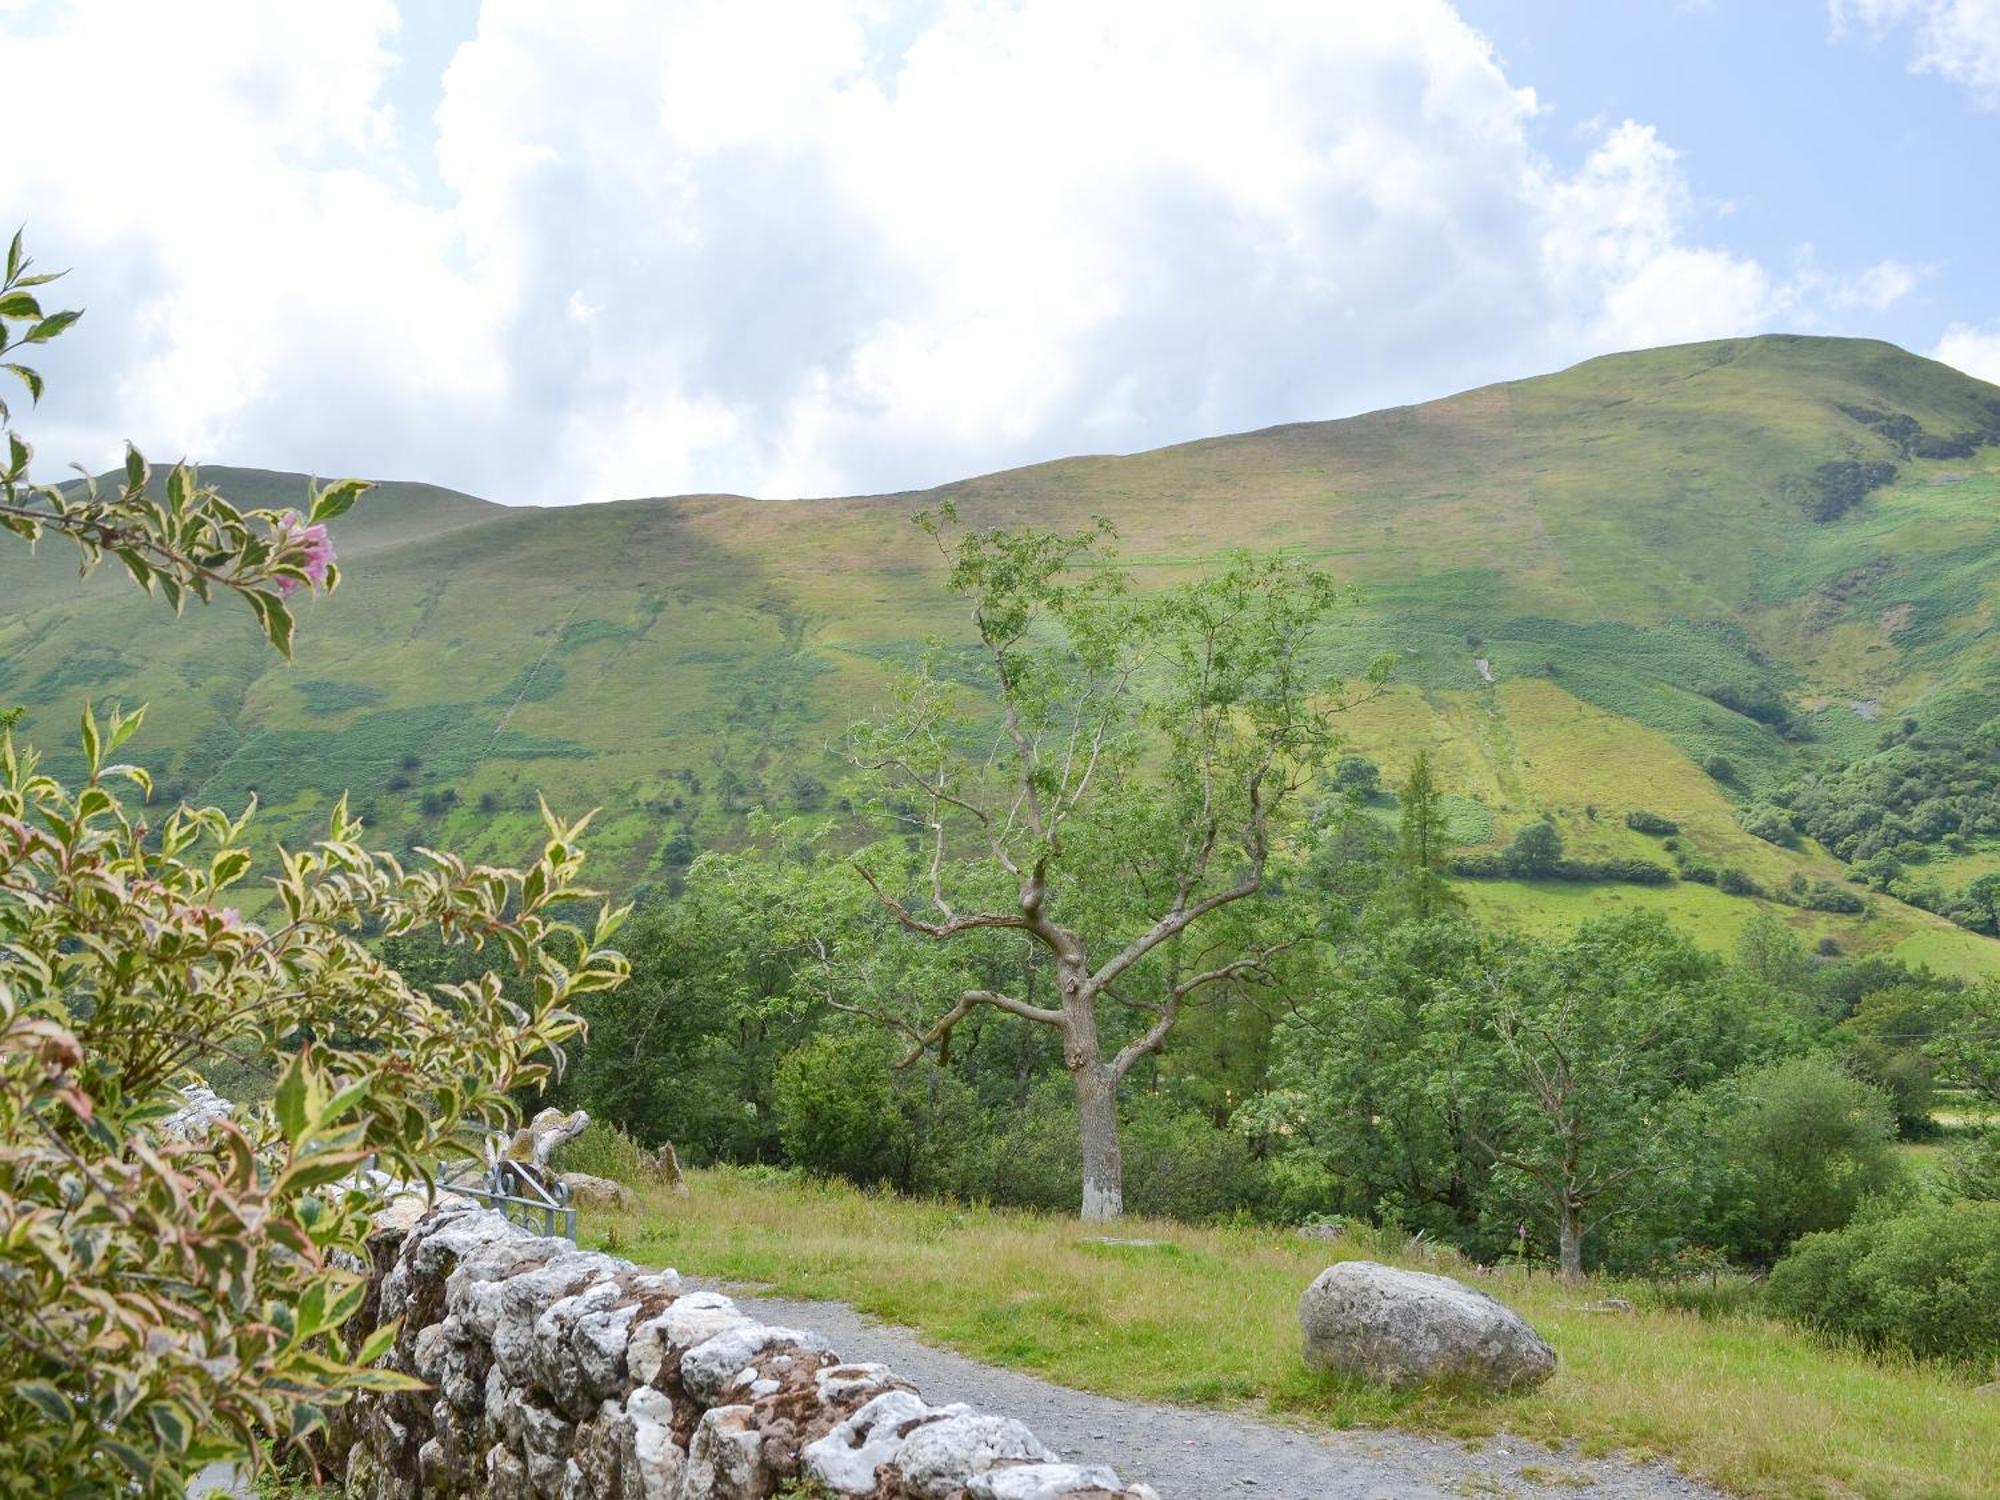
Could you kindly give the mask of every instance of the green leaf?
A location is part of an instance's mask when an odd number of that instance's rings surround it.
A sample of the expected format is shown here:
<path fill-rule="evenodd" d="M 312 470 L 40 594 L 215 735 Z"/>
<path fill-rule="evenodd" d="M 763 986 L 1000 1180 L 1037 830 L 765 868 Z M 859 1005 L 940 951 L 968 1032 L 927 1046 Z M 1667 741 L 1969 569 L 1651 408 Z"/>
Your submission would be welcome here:
<path fill-rule="evenodd" d="M 257 615 L 267 637 L 275 648 L 289 660 L 292 655 L 295 621 L 288 608 L 276 594 L 254 589 L 245 595 Z"/>
<path fill-rule="evenodd" d="M 5 281 L 11 285 L 23 266 L 23 241 L 25 227 L 18 228 L 10 243 L 6 258 Z"/>
<path fill-rule="evenodd" d="M 393 1320 L 374 1329 L 353 1356 L 353 1362 L 362 1366 L 371 1366 L 388 1353 L 393 1346 L 400 1330 L 400 1320 Z"/>
<path fill-rule="evenodd" d="M 82 710 L 81 723 L 81 737 L 90 774 L 95 776 L 101 763 L 102 755 L 102 745 L 99 731 L 90 702 L 86 700 Z"/>
<path fill-rule="evenodd" d="M 349 511 L 363 493 L 371 487 L 366 481 L 348 479 L 327 487 L 314 498 L 309 517 L 311 523 L 323 523 L 337 518 Z"/>
<path fill-rule="evenodd" d="M 210 884 L 219 889 L 227 886 L 242 877 L 251 867 L 253 857 L 248 849 L 239 847 L 223 850 L 217 853 L 211 862 Z"/>
<path fill-rule="evenodd" d="M 46 342 L 58 336 L 82 316 L 82 309 L 60 311 L 43 318 L 33 326 L 25 336 L 25 342 L 34 343 Z"/>
<path fill-rule="evenodd" d="M 146 483 L 148 472 L 145 462 L 137 449 L 128 443 L 125 461 L 125 470 L 128 487 L 135 490 L 142 489 Z"/>
<path fill-rule="evenodd" d="M 306 1062 L 306 1053 L 302 1050 L 292 1056 L 274 1094 L 273 1102 L 274 1116 L 286 1141 L 295 1145 L 301 1140 L 308 1126 Z"/>
<path fill-rule="evenodd" d="M 67 1426 L 76 1414 L 69 1399 L 51 1383 L 39 1380 L 16 1381 L 12 1388 L 18 1397 L 33 1406 L 52 1423 Z"/>
<path fill-rule="evenodd" d="M 30 392 L 31 401 L 38 403 L 43 393 L 44 383 L 40 374 L 32 368 L 16 363 L 8 363 L 3 367 L 19 378 Z"/>
<path fill-rule="evenodd" d="M 40 306 L 36 298 L 27 292 L 16 290 L 0 296 L 0 317 L 19 319 L 31 319 L 40 320 L 43 316 Z"/>
<path fill-rule="evenodd" d="M 281 1198 L 334 1182 L 348 1175 L 365 1162 L 373 1153 L 359 1150 L 323 1152 L 296 1162 L 281 1175 L 273 1189 L 273 1195 Z"/>

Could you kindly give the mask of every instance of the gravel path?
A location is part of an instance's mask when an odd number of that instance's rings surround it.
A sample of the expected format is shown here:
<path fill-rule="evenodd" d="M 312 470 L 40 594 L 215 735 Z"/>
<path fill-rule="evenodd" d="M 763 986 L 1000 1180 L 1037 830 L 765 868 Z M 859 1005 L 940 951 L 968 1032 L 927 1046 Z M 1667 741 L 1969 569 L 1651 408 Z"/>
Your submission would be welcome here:
<path fill-rule="evenodd" d="M 1108 1463 L 1127 1479 L 1147 1482 L 1166 1500 L 1456 1500 L 1466 1496 L 1539 1497 L 1589 1500 L 1721 1500 L 1719 1492 L 1688 1480 L 1662 1464 L 1639 1465 L 1587 1458 L 1509 1439 L 1469 1443 L 1388 1432 L 1294 1428 L 1242 1414 L 1143 1404 L 1078 1392 L 927 1345 L 911 1330 L 870 1322 L 842 1303 L 778 1300 L 727 1288 L 744 1309 L 771 1323 L 818 1330 L 846 1360 L 888 1363 L 934 1402 L 964 1401 L 987 1411 L 1017 1417 L 1067 1460 Z"/>

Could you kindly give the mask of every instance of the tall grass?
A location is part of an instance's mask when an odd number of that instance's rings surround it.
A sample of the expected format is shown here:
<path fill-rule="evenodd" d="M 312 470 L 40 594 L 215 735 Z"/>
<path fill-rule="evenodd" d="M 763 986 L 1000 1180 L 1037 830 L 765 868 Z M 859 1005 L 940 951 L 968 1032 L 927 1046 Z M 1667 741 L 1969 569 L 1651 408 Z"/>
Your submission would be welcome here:
<path fill-rule="evenodd" d="M 684 1201 L 649 1191 L 642 1213 L 585 1226 L 586 1238 L 614 1226 L 624 1254 L 694 1272 L 767 1285 L 786 1296 L 837 1299 L 979 1359 L 1029 1370 L 1077 1388 L 1166 1403 L 1251 1406 L 1309 1425 L 1389 1424 L 1470 1437 L 1504 1430 L 1530 1440 L 1665 1458 L 1737 1495 L 1791 1499 L 1829 1495 L 1908 1500 L 2000 1495 L 2000 1406 L 1942 1370 L 1835 1349 L 1735 1304 L 1685 1312 L 1616 1282 L 1572 1290 L 1543 1275 L 1511 1270 L 1483 1273 L 1446 1252 L 1360 1229 L 1337 1245 L 1307 1243 L 1279 1230 L 1130 1222 L 1115 1233 L 1155 1244 L 1106 1245 L 1068 1218 L 866 1195 L 849 1187 L 698 1172 Z M 1559 1374 L 1535 1393 L 1491 1401 L 1427 1395 L 1391 1396 L 1309 1372 L 1298 1357 L 1297 1295 L 1328 1261 L 1359 1256 L 1436 1269 L 1474 1281 L 1527 1315 L 1559 1351 Z M 1622 1295 L 1635 1304 L 1631 1312 L 1595 1313 L 1586 1306 Z"/>

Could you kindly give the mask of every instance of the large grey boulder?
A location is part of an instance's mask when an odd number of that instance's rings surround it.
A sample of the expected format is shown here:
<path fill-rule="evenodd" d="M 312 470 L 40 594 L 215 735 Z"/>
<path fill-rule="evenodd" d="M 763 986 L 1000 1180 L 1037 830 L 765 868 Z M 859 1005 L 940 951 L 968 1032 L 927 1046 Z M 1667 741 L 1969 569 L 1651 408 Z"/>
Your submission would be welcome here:
<path fill-rule="evenodd" d="M 1523 1390 L 1539 1384 L 1555 1372 L 1556 1355 L 1527 1322 L 1492 1297 L 1448 1277 L 1403 1270 L 1367 1261 L 1337 1263 L 1317 1277 L 1301 1298 L 1299 1316 L 1307 1364 L 1394 1388 L 1434 1383 L 1484 1390 Z"/>

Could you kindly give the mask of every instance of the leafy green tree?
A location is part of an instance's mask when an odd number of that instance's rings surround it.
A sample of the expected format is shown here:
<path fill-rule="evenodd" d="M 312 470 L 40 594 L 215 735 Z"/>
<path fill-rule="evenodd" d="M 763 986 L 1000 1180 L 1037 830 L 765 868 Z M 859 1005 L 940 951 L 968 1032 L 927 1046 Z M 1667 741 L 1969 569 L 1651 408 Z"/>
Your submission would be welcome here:
<path fill-rule="evenodd" d="M 1531 822 L 1516 833 L 1502 854 L 1502 866 L 1510 875 L 1525 879 L 1543 878 L 1556 872 L 1563 858 L 1564 846 L 1560 832 L 1553 823 L 1544 819 Z"/>
<path fill-rule="evenodd" d="M 1380 791 L 1380 769 L 1373 760 L 1359 754 L 1347 754 L 1340 757 L 1335 767 L 1332 779 L 1333 785 L 1340 790 L 1364 799 L 1375 796 Z"/>
<path fill-rule="evenodd" d="M 1743 1171 L 1748 1202 L 1747 1221 L 1737 1247 L 1745 1258 L 1768 1265 L 1802 1235 L 1842 1227 L 1867 1197 L 1887 1190 L 1899 1177 L 1892 1149 L 1895 1127 L 1889 1100 L 1879 1089 L 1857 1079 L 1823 1057 L 1801 1057 L 1738 1075 L 1722 1087 L 1726 1101 L 1720 1126 L 1729 1158 Z"/>
<path fill-rule="evenodd" d="M 790 1161 L 815 1173 L 840 1175 L 862 1184 L 887 1183 L 907 1193 L 925 1186 L 926 1157 L 949 1147 L 941 1127 L 940 1092 L 949 1091 L 961 1117 L 969 1104 L 964 1086 L 940 1071 L 895 1068 L 895 1039 L 882 1029 L 849 1027 L 822 1031 L 784 1057 L 776 1072 L 773 1088 L 776 1121 Z"/>
<path fill-rule="evenodd" d="M 1388 1219 L 1496 1255 L 1504 1242 L 1478 1243 L 1488 1199 L 1493 1158 L 1481 1141 L 1497 1132 L 1504 1113 L 1490 1066 L 1492 1038 L 1484 1023 L 1486 975 L 1512 947 L 1509 939 L 1464 920 L 1404 921 L 1356 942 L 1291 1009 L 1278 1029 L 1267 1091 L 1238 1113 L 1238 1127 L 1258 1132 L 1271 1150 L 1312 1159 L 1335 1187 L 1337 1199 L 1319 1207 Z"/>
<path fill-rule="evenodd" d="M 1692 1099 L 1697 1090 L 1789 1043 L 1789 1022 L 1761 988 L 1747 987 L 1654 916 L 1590 923 L 1559 943 L 1485 931 L 1464 920 L 1399 924 L 1356 943 L 1278 1028 L 1270 1090 L 1237 1117 L 1278 1152 L 1309 1157 L 1341 1194 L 1335 1207 L 1428 1230 L 1489 1256 L 1509 1248 L 1523 1219 L 1545 1226 L 1567 1274 L 1579 1275 L 1588 1250 L 1600 1260 L 1615 1238 L 1625 1261 L 1642 1259 L 1648 1242 L 1696 1233 L 1719 1243 L 1727 1225 L 1666 1223 L 1682 1207 L 1729 1203 Z"/>
<path fill-rule="evenodd" d="M 1865 994 L 1839 1029 L 1848 1047 L 1849 1065 L 1857 1075 L 1882 1089 L 1893 1104 L 1900 1134 L 1909 1139 L 1923 1138 L 1936 1131 L 1932 1115 L 1937 1065 L 1931 1053 L 1950 1008 L 1950 993 L 1941 986 L 1918 980 Z"/>
<path fill-rule="evenodd" d="M 1394 906 L 1416 921 L 1430 921 L 1462 908 L 1463 901 L 1442 874 L 1450 845 L 1442 802 L 1427 750 L 1418 750 L 1400 793 L 1400 815 L 1394 874 Z"/>
<path fill-rule="evenodd" d="M 1634 1210 L 1672 1164 L 1664 1131 L 1676 1096 L 1705 1086 L 1755 1054 L 1761 1039 L 1720 979 L 1719 966 L 1653 914 L 1587 923 L 1561 944 L 1524 946 L 1485 976 L 1487 1013 L 1494 1038 L 1491 1076 L 1507 1106 L 1504 1118 L 1482 1140 L 1497 1165 L 1535 1185 L 1540 1206 L 1555 1225 L 1560 1273 L 1572 1281 L 1582 1275 L 1588 1235 Z"/>
<path fill-rule="evenodd" d="M 1163 1047 L 1191 1006 L 1268 975 L 1277 956 L 1309 938 L 1313 924 L 1265 896 L 1281 820 L 1335 748 L 1330 719 L 1340 703 L 1310 669 L 1314 641 L 1338 600 L 1331 580 L 1293 563 L 1240 558 L 1219 575 L 1140 598 L 1104 556 L 1109 527 L 1074 535 L 984 530 L 953 536 L 950 508 L 916 518 L 947 558 L 949 589 L 967 599 L 994 718 L 966 712 L 960 676 L 929 665 L 906 686 L 897 714 L 856 728 L 850 746 L 886 820 L 904 808 L 922 849 L 918 868 L 895 871 L 877 854 L 856 863 L 884 908 L 907 933 L 944 941 L 990 941 L 997 933 L 1028 944 L 1047 978 L 1045 1002 L 1008 988 L 971 984 L 911 1023 L 912 1055 L 948 1047 L 957 1027 L 988 1011 L 1050 1028 L 1058 1037 L 1078 1108 L 1085 1219 L 1114 1218 L 1124 1207 L 1117 1092 L 1136 1064 Z"/>
<path fill-rule="evenodd" d="M 2000 1105 L 2000 982 L 1989 979 L 1940 998 L 1936 1028 L 1926 1045 L 1929 1056 L 1946 1079 L 1992 1105 Z"/>
<path fill-rule="evenodd" d="M 1761 982 L 1781 991 L 1804 994 L 1813 986 L 1815 964 L 1798 937 L 1778 916 L 1759 910 L 1746 925 L 1737 943 L 1736 958 L 1739 965 Z"/>
<path fill-rule="evenodd" d="M 723 859 L 708 855 L 695 865 L 681 899 L 641 910 L 620 934 L 633 978 L 618 990 L 594 997 L 586 1010 L 591 1032 L 565 1083 L 566 1098 L 651 1146 L 670 1140 L 688 1162 L 773 1160 L 780 1150 L 772 1084 L 784 1055 L 804 1040 L 808 1027 L 790 998 L 798 955 L 776 938 L 753 893 Z"/>
<path fill-rule="evenodd" d="M 268 926 L 229 905 L 257 859 L 246 838 L 251 812 L 134 806 L 151 791 L 146 772 L 113 758 L 142 716 L 83 712 L 83 783 L 73 790 L 43 772 L 36 751 L 0 730 L 0 1494 L 171 1496 L 209 1459 L 257 1460 L 268 1442 L 301 1439 L 354 1392 L 407 1385 L 373 1366 L 394 1329 L 352 1347 L 338 1337 L 365 1297 L 366 1231 L 382 1192 L 359 1173 L 370 1160 L 400 1177 L 423 1179 L 464 1130 L 507 1120 L 510 1090 L 536 1086 L 577 1024 L 572 1004 L 621 980 L 623 961 L 604 946 L 621 915 L 606 909 L 590 931 L 554 919 L 551 908 L 580 897 L 581 828 L 550 818 L 542 855 L 524 870 L 471 865 L 441 853 L 412 868 L 365 848 L 343 801 L 314 847 L 278 853 Z M 364 489 L 351 481 L 316 491 L 306 512 L 240 511 L 179 466 L 157 487 L 135 451 L 115 492 L 66 493 L 31 481 L 29 447 L 0 406 L 7 458 L 0 476 L 0 524 L 19 536 L 67 535 L 90 566 L 107 555 L 173 605 L 233 592 L 288 655 L 293 631 L 287 596 L 338 583 L 327 527 Z M 409 982 L 362 940 L 429 927 L 457 942 L 500 947 L 520 974 L 518 999 L 494 975 L 429 991 Z M 0 281 L 0 355 L 55 337 L 76 315 L 43 312 L 17 235 Z M 213 1120 L 190 1113 L 186 1089 L 223 1064 L 261 1071 L 268 1096 Z M 17 360 L 6 366 L 39 399 L 42 379 Z"/>

